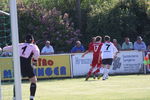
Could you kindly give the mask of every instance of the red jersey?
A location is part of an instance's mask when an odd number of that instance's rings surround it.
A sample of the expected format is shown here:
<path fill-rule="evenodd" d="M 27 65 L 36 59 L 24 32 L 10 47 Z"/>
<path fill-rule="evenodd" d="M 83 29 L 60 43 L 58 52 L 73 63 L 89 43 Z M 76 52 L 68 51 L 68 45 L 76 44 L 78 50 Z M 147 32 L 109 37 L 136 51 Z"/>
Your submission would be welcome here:
<path fill-rule="evenodd" d="M 99 56 L 101 47 L 102 47 L 102 43 L 100 42 L 97 42 L 89 44 L 89 49 L 88 50 L 93 52 L 93 56 Z"/>
<path fill-rule="evenodd" d="M 102 46 L 102 43 L 98 42 L 94 42 L 96 43 L 92 43 L 88 46 L 90 46 L 88 50 L 88 51 L 92 51 L 93 53 L 93 57 L 91 66 L 94 67 L 101 67 L 101 57 L 99 57 L 100 55 L 100 50 Z"/>
<path fill-rule="evenodd" d="M 88 46 L 88 49 L 93 46 L 94 42 L 90 42 Z"/>

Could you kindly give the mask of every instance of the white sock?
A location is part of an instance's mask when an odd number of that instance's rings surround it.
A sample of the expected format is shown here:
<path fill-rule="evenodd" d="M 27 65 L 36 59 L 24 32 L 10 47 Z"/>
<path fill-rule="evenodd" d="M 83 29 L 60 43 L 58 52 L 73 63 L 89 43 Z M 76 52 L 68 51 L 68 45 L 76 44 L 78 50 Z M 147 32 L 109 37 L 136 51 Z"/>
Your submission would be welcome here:
<path fill-rule="evenodd" d="M 30 99 L 34 99 L 34 96 L 30 96 Z"/>
<path fill-rule="evenodd" d="M 107 69 L 106 79 L 107 77 L 108 79 L 109 73 L 109 69 Z"/>
<path fill-rule="evenodd" d="M 107 72 L 107 68 L 104 68 L 103 79 L 106 79 Z"/>
<path fill-rule="evenodd" d="M 99 74 L 104 74 L 104 68 L 102 67 L 101 66 Z"/>

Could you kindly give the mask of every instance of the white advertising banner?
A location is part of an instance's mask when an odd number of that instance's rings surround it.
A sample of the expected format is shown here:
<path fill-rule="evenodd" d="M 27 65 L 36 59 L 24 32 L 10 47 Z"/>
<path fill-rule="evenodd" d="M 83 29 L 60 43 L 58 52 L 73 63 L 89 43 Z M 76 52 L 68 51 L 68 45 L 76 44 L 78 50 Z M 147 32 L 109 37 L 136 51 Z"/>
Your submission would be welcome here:
<path fill-rule="evenodd" d="M 84 58 L 80 57 L 82 56 L 82 53 L 80 53 L 72 55 L 72 68 L 73 76 L 79 76 L 86 75 L 90 68 L 90 63 L 91 65 L 93 55 L 94 54 L 90 53 L 84 56 Z"/>
<path fill-rule="evenodd" d="M 135 73 L 139 73 L 143 72 L 143 53 L 140 51 L 136 51 L 132 50 L 134 51 L 121 51 L 117 54 L 117 58 L 113 60 L 115 61 L 113 63 L 110 70 L 110 74 L 124 74 Z M 84 58 L 80 57 L 82 56 L 82 53 L 78 53 L 80 54 L 74 54 L 72 57 L 72 65 L 73 69 L 72 67 L 73 76 L 79 76 L 86 75 L 88 72 L 90 68 L 90 66 L 92 59 L 93 55 L 94 54 L 90 53 L 84 56 Z"/>
<path fill-rule="evenodd" d="M 117 73 L 119 74 L 134 73 L 139 73 L 143 72 L 143 53 L 140 51 L 120 51 L 122 52 L 118 53 L 117 57 L 114 61 L 111 67 L 110 73 L 113 74 Z"/>

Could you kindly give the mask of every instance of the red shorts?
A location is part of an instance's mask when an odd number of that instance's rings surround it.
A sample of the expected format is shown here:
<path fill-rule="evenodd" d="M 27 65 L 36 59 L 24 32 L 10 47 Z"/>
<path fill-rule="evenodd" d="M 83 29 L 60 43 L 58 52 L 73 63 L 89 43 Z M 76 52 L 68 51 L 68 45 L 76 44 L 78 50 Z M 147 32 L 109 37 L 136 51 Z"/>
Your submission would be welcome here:
<path fill-rule="evenodd" d="M 102 63 L 102 59 L 99 59 L 99 56 L 93 56 L 92 64 L 91 65 L 90 63 L 91 67 L 95 67 L 100 68 Z M 98 60 L 99 60 L 99 61 L 98 62 Z"/>

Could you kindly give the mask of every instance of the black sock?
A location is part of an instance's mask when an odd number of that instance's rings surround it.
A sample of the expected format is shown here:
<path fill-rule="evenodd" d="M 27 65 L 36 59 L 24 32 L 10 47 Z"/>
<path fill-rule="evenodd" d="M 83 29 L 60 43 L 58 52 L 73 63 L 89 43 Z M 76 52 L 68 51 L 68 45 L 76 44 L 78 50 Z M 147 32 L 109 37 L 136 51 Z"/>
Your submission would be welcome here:
<path fill-rule="evenodd" d="M 13 87 L 13 94 L 14 92 L 13 96 L 15 99 L 15 84 Z"/>
<path fill-rule="evenodd" d="M 35 96 L 36 88 L 36 84 L 35 83 L 31 83 L 30 88 L 30 96 L 34 96 L 33 97 Z"/>

